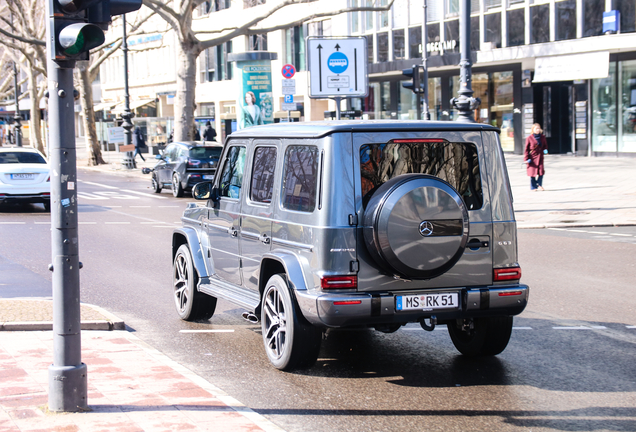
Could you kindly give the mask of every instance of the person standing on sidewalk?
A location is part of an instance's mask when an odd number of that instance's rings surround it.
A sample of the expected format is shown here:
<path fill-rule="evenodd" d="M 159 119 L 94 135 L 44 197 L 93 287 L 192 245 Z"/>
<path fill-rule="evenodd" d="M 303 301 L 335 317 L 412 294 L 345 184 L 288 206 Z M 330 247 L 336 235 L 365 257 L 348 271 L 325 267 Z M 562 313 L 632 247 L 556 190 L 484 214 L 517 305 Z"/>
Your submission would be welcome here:
<path fill-rule="evenodd" d="M 203 137 L 204 141 L 216 141 L 216 136 L 217 134 L 215 130 L 209 121 L 207 121 L 205 125 L 205 128 L 203 133 Z"/>
<path fill-rule="evenodd" d="M 146 147 L 145 140 L 143 133 L 139 127 L 140 126 L 136 126 L 133 132 L 132 140 L 135 147 L 135 151 L 133 155 L 133 162 L 138 154 L 144 162 L 145 160 L 141 152 L 142 148 Z"/>
<path fill-rule="evenodd" d="M 544 160 L 544 154 L 548 154 L 548 147 L 546 138 L 543 134 L 540 123 L 536 123 L 532 125 L 531 133 L 526 140 L 524 155 L 524 160 L 527 166 L 527 175 L 530 176 L 531 184 L 531 190 L 535 191 L 539 190 L 543 191 L 542 181 L 545 173 Z"/>

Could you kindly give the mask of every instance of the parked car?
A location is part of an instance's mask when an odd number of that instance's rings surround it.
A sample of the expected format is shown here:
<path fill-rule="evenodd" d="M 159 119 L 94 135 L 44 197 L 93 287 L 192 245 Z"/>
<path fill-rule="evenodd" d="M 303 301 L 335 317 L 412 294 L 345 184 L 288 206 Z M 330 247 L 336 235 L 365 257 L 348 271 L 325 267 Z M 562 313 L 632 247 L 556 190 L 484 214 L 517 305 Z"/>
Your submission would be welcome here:
<path fill-rule="evenodd" d="M 45 156 L 36 149 L 28 147 L 0 147 L 0 204 L 9 203 L 42 203 L 46 211 L 50 211 L 50 181 L 49 166 Z"/>
<path fill-rule="evenodd" d="M 194 198 L 208 201 L 206 206 L 190 203 L 182 216 L 183 226 L 174 231 L 172 242 L 174 299 L 179 317 L 189 321 L 211 319 L 219 297 L 245 308 L 244 319 L 261 323 L 263 341 L 269 361 L 278 369 L 289 370 L 316 362 L 324 329 L 366 326 L 390 334 L 408 323 L 418 323 L 429 332 L 439 324 L 445 324 L 455 347 L 465 356 L 499 355 L 510 340 L 514 316 L 522 312 L 528 303 L 529 287 L 520 283 L 521 270 L 517 260 L 517 237 L 511 191 L 497 128 L 488 125 L 447 122 L 351 121 L 253 127 L 233 133 L 226 143 L 215 181 L 199 183 L 193 190 Z"/>
<path fill-rule="evenodd" d="M 154 193 L 160 193 L 163 188 L 170 188 L 175 197 L 182 197 L 185 191 L 191 190 L 193 186 L 200 182 L 213 179 L 223 147 L 222 144 L 207 142 L 203 144 L 199 142 L 174 142 L 169 144 L 161 154 L 156 156 L 158 163 L 151 172 L 152 176 L 151 180 Z"/>

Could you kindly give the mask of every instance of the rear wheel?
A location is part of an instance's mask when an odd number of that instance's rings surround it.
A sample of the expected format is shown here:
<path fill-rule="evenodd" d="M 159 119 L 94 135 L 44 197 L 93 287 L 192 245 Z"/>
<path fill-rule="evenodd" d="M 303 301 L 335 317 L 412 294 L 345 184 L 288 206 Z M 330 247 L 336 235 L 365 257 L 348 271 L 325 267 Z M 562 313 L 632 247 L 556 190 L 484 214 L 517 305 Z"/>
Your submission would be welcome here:
<path fill-rule="evenodd" d="M 162 191 L 162 187 L 160 183 L 158 181 L 155 174 L 153 174 L 151 178 L 151 180 L 152 188 L 155 193 L 159 193 Z"/>
<path fill-rule="evenodd" d="M 196 284 L 199 280 L 193 265 L 191 253 L 189 248 L 185 243 L 179 247 L 173 265 L 173 275 L 174 297 L 177 312 L 181 319 L 187 321 L 201 321 L 210 319 L 213 315 L 215 311 L 217 300 L 216 298 L 196 291 Z"/>
<path fill-rule="evenodd" d="M 181 182 L 177 173 L 173 173 L 172 182 L 172 192 L 174 197 L 182 197 L 184 192 Z"/>
<path fill-rule="evenodd" d="M 291 370 L 298 367 L 307 367 L 314 364 L 319 354 L 322 335 L 322 331 L 308 323 L 300 312 L 297 303 L 293 297 L 284 275 L 274 275 L 269 280 L 264 291 L 261 312 L 262 332 L 266 353 L 273 366 L 280 370 Z"/>
<path fill-rule="evenodd" d="M 513 323 L 513 317 L 509 316 L 503 317 L 495 317 L 475 318 L 472 322 L 472 329 L 468 320 L 457 320 L 448 324 L 448 330 L 452 341 L 458 351 L 467 356 L 488 356 L 500 354 L 506 347 L 510 339 Z"/>

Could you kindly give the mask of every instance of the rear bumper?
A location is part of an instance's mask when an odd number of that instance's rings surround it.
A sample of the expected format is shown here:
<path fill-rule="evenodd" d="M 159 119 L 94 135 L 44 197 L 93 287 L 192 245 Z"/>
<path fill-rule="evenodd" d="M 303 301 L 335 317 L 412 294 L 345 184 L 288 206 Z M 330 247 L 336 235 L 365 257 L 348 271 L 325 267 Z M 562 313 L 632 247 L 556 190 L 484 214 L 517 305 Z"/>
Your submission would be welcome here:
<path fill-rule="evenodd" d="M 0 194 L 0 204 L 19 203 L 50 203 L 50 194 L 46 194 Z"/>
<path fill-rule="evenodd" d="M 528 304 L 529 286 L 519 284 L 510 284 L 472 288 L 440 289 L 401 293 L 380 292 L 376 293 L 325 293 L 321 291 L 296 291 L 297 300 L 304 315 L 312 324 L 325 327 L 344 327 L 358 325 L 371 325 L 385 323 L 407 323 L 434 316 L 441 322 L 462 318 L 489 316 L 510 316 L 520 314 Z M 449 293 L 450 291 L 459 293 L 460 305 L 457 309 L 419 310 L 404 312 L 396 310 L 396 296 L 407 294 Z"/>

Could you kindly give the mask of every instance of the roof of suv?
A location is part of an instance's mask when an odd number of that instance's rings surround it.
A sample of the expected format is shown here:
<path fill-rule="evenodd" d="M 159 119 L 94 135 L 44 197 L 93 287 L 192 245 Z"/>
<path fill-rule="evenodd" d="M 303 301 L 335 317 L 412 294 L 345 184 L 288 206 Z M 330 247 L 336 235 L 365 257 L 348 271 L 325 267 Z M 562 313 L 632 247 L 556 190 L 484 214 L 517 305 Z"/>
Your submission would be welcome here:
<path fill-rule="evenodd" d="M 233 132 L 230 138 L 265 137 L 293 137 L 316 138 L 337 132 L 385 132 L 424 131 L 473 131 L 484 130 L 500 132 L 500 129 L 490 125 L 475 123 L 464 123 L 453 121 L 420 121 L 380 120 L 347 120 L 345 121 L 305 122 L 297 123 L 283 123 L 252 127 Z"/>

